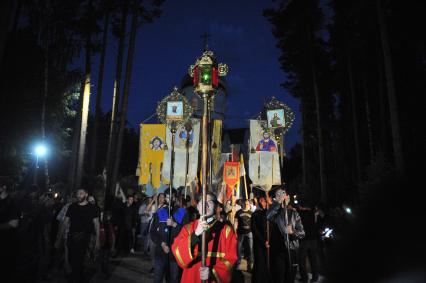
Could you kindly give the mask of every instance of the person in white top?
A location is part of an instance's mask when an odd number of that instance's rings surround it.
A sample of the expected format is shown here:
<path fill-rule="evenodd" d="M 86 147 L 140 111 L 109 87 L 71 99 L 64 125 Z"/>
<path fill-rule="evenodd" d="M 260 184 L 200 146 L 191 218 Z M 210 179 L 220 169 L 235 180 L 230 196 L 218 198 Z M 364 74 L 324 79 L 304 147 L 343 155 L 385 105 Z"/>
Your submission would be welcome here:
<path fill-rule="evenodd" d="M 257 209 L 257 206 L 256 199 L 252 198 L 254 199 L 250 199 L 250 209 L 253 214 Z"/>
<path fill-rule="evenodd" d="M 142 243 L 142 250 L 144 255 L 147 255 L 149 247 L 149 225 L 153 215 L 155 212 L 155 197 L 146 197 L 143 202 L 139 208 L 139 210 L 138 215 L 139 213 L 141 223 L 140 228 L 140 232 Z"/>

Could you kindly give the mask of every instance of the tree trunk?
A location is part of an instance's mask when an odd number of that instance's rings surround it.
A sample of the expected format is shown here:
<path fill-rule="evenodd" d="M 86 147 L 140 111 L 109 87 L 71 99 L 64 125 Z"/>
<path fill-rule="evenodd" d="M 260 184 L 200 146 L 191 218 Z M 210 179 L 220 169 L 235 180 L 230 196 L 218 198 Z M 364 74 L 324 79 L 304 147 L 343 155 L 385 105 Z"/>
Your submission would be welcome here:
<path fill-rule="evenodd" d="M 132 71 L 133 60 L 135 47 L 137 28 L 138 15 L 136 11 L 134 11 L 132 17 L 131 28 L 129 40 L 129 44 L 127 58 L 125 80 L 124 79 L 123 99 L 121 105 L 120 125 L 117 139 L 117 143 L 112 180 L 111 180 L 113 185 L 116 183 L 120 166 L 121 152 L 125 127 L 127 112 L 128 101 L 130 86 Z"/>
<path fill-rule="evenodd" d="M 319 166 L 320 183 L 321 199 L 324 203 L 327 203 L 327 192 L 326 188 L 325 163 L 322 132 L 321 111 L 319 98 L 320 100 L 316 70 L 315 58 L 314 57 L 313 34 L 310 26 L 307 23 L 307 30 L 308 44 L 310 60 L 311 69 L 312 81 L 314 92 L 316 112 L 318 144 Z"/>
<path fill-rule="evenodd" d="M 120 97 L 121 86 L 122 68 L 124 55 L 125 43 L 126 32 L 127 14 L 127 7 L 123 7 L 122 22 L 121 22 L 119 43 L 117 56 L 116 61 L 116 70 L 114 86 L 112 106 L 111 115 L 111 119 L 110 130 L 108 140 L 107 154 L 105 167 L 106 173 L 106 179 L 107 189 L 109 193 L 113 193 L 115 186 L 111 182 L 112 177 L 113 173 L 113 166 L 114 162 L 113 154 L 114 156 L 113 148 L 115 148 L 118 109 Z"/>
<path fill-rule="evenodd" d="M 391 127 L 393 146 L 393 150 L 397 174 L 401 175 L 404 170 L 404 163 L 402 150 L 402 146 L 399 122 L 399 117 L 396 93 L 395 90 L 393 70 L 390 46 L 388 37 L 387 32 L 387 28 L 385 16 L 382 5 L 381 0 L 377 0 L 377 5 L 378 19 L 381 41 L 385 74 L 388 98 L 389 108 Z"/>
<path fill-rule="evenodd" d="M 8 36 L 8 32 L 11 20 L 13 13 L 14 5 L 14 1 L 10 0 L 5 0 L 0 2 L 0 65 L 2 64 L 2 60 L 4 55 L 4 51 L 6 46 Z"/>
<path fill-rule="evenodd" d="M 68 174 L 68 185 L 69 192 L 73 192 L 75 188 L 76 181 L 75 176 L 76 178 L 76 171 L 78 159 L 78 154 L 80 134 L 81 122 L 81 110 L 83 102 L 84 84 L 82 80 L 80 88 L 80 94 L 78 102 L 78 110 L 75 118 L 73 134 L 72 149 L 71 153 L 70 166 Z"/>
<path fill-rule="evenodd" d="M 43 144 L 46 140 L 46 111 L 47 107 L 48 87 L 48 64 L 49 66 L 48 59 L 48 51 L 48 42 L 47 42 L 46 42 L 44 58 L 44 89 L 43 100 L 41 118 L 41 132 Z M 49 188 L 50 183 L 49 176 L 48 161 L 46 156 L 44 156 L 43 159 L 44 166 L 45 184 L 45 189 L 48 190 Z M 47 37 L 46 40 L 47 41 Z"/>
<path fill-rule="evenodd" d="M 387 109 L 389 109 L 388 104 L 386 97 L 384 82 L 385 81 L 385 77 L 383 69 L 383 63 L 380 59 L 377 65 L 378 65 L 379 80 L 378 83 L 379 104 L 380 120 L 380 151 L 383 152 L 384 156 L 388 156 L 389 152 L 388 128 Z"/>
<path fill-rule="evenodd" d="M 324 203 L 327 203 L 327 194 L 325 180 L 325 172 L 324 167 L 325 165 L 322 132 L 322 126 L 320 110 L 319 96 L 319 92 L 317 82 L 315 67 L 314 63 L 312 63 L 312 77 L 314 89 L 316 109 L 317 130 L 318 138 L 318 144 L 319 162 L 320 176 L 320 180 L 321 198 Z"/>
<path fill-rule="evenodd" d="M 49 67 L 49 13 L 49 2 L 47 2 L 46 7 L 47 14 L 46 14 L 44 19 L 45 23 L 44 40 L 44 81 L 43 100 L 42 104 L 41 123 L 41 133 L 43 144 L 46 140 L 46 111 L 47 107 L 48 89 Z M 43 156 L 43 161 L 45 180 L 45 190 L 49 189 L 50 182 L 49 177 L 48 161 L 46 156 Z"/>
<path fill-rule="evenodd" d="M 350 52 L 348 50 L 347 57 L 347 72 L 349 84 L 349 91 L 351 98 L 352 126 L 354 141 L 355 158 L 355 162 L 356 184 L 359 185 L 361 180 L 361 173 L 360 154 L 359 143 L 358 126 L 357 109 L 355 95 L 355 91 L 354 87 L 353 78 L 351 56 Z"/>
<path fill-rule="evenodd" d="M 90 164 L 90 176 L 93 181 L 96 175 L 97 165 L 98 134 L 99 128 L 99 123 L 101 112 L 102 93 L 104 72 L 105 61 L 108 35 L 109 17 L 109 11 L 106 11 L 104 18 L 103 36 L 101 53 L 100 58 L 99 72 L 98 72 L 96 104 L 94 121 L 93 130 L 92 142 Z"/>
<path fill-rule="evenodd" d="M 364 76 L 363 83 L 363 87 L 365 106 L 366 117 L 368 136 L 369 149 L 370 161 L 371 164 L 371 161 L 374 156 L 374 148 L 373 139 L 372 128 L 371 117 L 369 99 L 368 91 L 367 82 L 366 78 Z"/>
<path fill-rule="evenodd" d="M 87 131 L 88 121 L 89 108 L 90 98 L 90 51 L 86 51 L 86 72 L 85 76 L 84 85 L 83 100 L 82 98 L 81 118 L 80 135 L 78 153 L 78 159 L 76 171 L 76 183 L 75 183 L 77 187 L 81 187 L 84 168 L 83 169 L 84 163 L 84 158 L 85 152 Z"/>
<path fill-rule="evenodd" d="M 89 26 L 87 31 L 86 46 L 85 71 L 84 84 L 84 88 L 82 104 L 81 111 L 81 121 L 80 136 L 78 153 L 78 157 L 76 177 L 76 184 L 77 188 L 82 186 L 82 179 L 84 168 L 84 160 L 86 145 L 86 141 L 88 120 L 90 97 L 91 56 L 91 27 Z M 92 2 L 90 0 L 88 11 L 88 17 L 90 20 L 92 7 Z"/>
<path fill-rule="evenodd" d="M 304 127 L 305 119 L 305 112 L 304 114 L 305 109 L 303 99 L 302 97 L 300 107 L 302 120 L 301 123 L 302 146 L 302 185 L 305 191 L 306 188 L 307 180 L 306 151 L 305 131 Z"/>
<path fill-rule="evenodd" d="M 14 37 L 15 36 L 18 29 L 19 24 L 21 16 L 22 6 L 22 1 L 20 0 L 15 1 L 17 2 L 16 5 L 17 5 L 15 11 L 13 23 L 11 31 L 11 33 Z"/>

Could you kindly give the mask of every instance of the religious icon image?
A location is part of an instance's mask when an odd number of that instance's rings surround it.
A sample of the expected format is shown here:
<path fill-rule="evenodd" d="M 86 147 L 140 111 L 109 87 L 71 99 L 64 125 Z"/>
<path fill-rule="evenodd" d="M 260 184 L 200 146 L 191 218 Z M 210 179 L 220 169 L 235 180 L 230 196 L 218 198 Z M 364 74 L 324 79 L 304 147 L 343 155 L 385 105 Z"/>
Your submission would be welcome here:
<path fill-rule="evenodd" d="M 181 101 L 171 101 L 167 102 L 167 111 L 166 118 L 167 120 L 171 120 L 178 121 L 183 120 L 183 102 Z"/>
<path fill-rule="evenodd" d="M 158 151 L 163 149 L 164 147 L 164 143 L 160 137 L 156 136 L 152 138 L 150 142 L 150 146 L 151 150 Z"/>
<path fill-rule="evenodd" d="M 236 178 L 237 176 L 236 168 L 231 166 L 227 166 L 229 167 L 226 167 L 226 174 L 227 178 L 232 179 L 232 178 Z"/>
<path fill-rule="evenodd" d="M 277 148 L 275 142 L 270 138 L 270 134 L 268 131 L 264 131 L 263 134 L 263 139 L 259 141 L 259 142 L 256 148 L 256 151 L 277 152 Z"/>
<path fill-rule="evenodd" d="M 267 115 L 268 127 L 271 128 L 278 128 L 283 127 L 285 126 L 285 122 L 284 109 L 275 109 L 273 110 L 269 110 L 267 111 Z"/>
<path fill-rule="evenodd" d="M 177 135 L 177 140 L 175 146 L 179 148 L 185 148 L 187 140 L 188 138 L 188 147 L 192 147 L 193 139 L 194 137 L 193 130 L 189 131 L 189 134 L 188 131 L 183 127 L 179 129 Z"/>

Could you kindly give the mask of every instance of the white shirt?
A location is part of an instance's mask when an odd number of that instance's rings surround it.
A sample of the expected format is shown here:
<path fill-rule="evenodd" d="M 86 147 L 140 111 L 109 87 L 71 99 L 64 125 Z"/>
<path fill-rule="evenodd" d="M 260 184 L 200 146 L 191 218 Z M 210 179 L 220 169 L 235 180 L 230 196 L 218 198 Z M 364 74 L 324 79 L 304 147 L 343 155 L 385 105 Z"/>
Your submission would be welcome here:
<path fill-rule="evenodd" d="M 140 215 L 141 223 L 143 223 L 148 224 L 151 219 L 153 215 L 152 210 L 152 208 L 150 212 L 146 211 L 147 210 L 147 206 L 146 204 L 142 204 L 139 208 L 139 210 L 138 214 Z"/>

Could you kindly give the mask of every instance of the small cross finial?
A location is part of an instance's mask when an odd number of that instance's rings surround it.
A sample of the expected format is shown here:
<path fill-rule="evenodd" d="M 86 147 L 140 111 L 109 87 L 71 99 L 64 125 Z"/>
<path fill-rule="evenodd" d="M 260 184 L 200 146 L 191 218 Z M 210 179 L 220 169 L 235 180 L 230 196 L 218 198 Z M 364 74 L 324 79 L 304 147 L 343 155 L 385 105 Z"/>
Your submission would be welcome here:
<path fill-rule="evenodd" d="M 207 51 L 208 49 L 208 41 L 211 36 L 211 35 L 206 32 L 200 37 L 203 38 L 203 45 L 204 51 Z"/>

